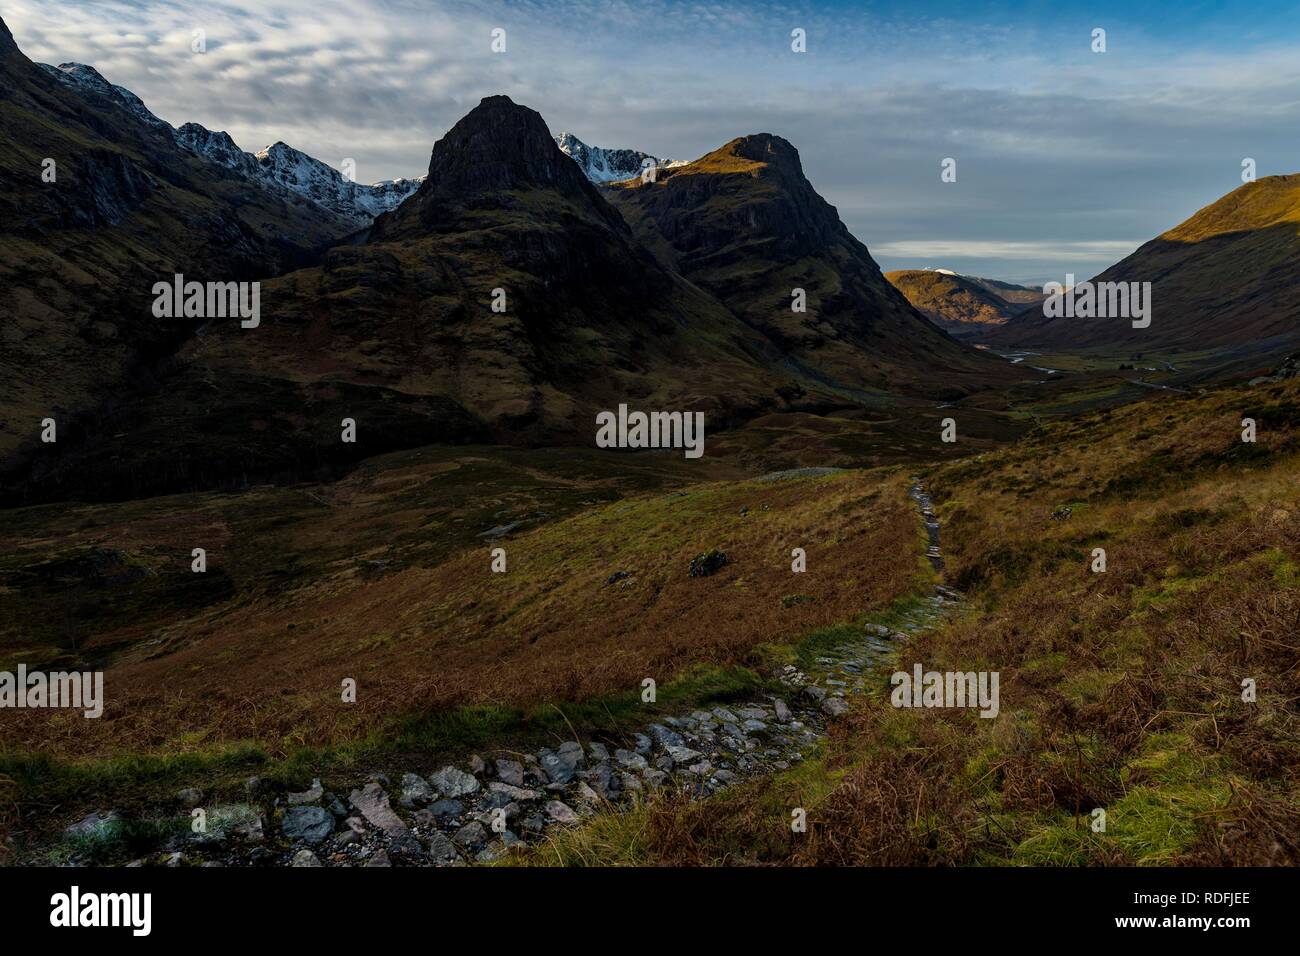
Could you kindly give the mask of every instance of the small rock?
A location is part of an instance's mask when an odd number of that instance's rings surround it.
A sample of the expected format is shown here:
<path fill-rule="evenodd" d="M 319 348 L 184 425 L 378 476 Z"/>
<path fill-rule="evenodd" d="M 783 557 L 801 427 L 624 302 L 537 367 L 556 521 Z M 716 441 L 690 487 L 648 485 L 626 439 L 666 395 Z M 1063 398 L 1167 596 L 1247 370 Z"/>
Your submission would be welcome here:
<path fill-rule="evenodd" d="M 64 830 L 65 837 L 72 838 L 93 835 L 97 836 L 114 827 L 121 822 L 121 817 L 116 811 L 100 811 L 93 812 Z"/>
<path fill-rule="evenodd" d="M 287 802 L 292 806 L 318 803 L 323 798 L 323 789 L 318 778 L 313 780 L 311 786 L 305 791 L 287 794 Z"/>
<path fill-rule="evenodd" d="M 494 782 L 489 785 L 489 791 L 507 796 L 512 800 L 521 801 L 533 801 L 541 798 L 541 794 L 537 790 L 527 789 L 500 782 Z"/>
<path fill-rule="evenodd" d="M 443 823 L 460 816 L 465 812 L 465 806 L 461 801 L 449 799 L 443 799 L 434 802 L 425 809 L 418 812 L 415 819 L 422 823 L 433 822 L 434 824 Z"/>
<path fill-rule="evenodd" d="M 430 839 L 428 852 L 435 865 L 451 865 L 460 859 L 460 854 L 452 840 L 440 832 L 435 832 Z"/>
<path fill-rule="evenodd" d="M 560 784 L 567 784 L 573 779 L 578 767 L 578 762 L 572 751 L 558 752 L 543 750 L 538 754 L 539 764 L 552 782 Z M 580 750 L 577 757 L 581 758 Z"/>
<path fill-rule="evenodd" d="M 393 842 L 394 846 L 410 851 L 419 849 L 418 843 L 411 835 L 406 825 L 391 808 L 387 794 L 377 782 L 371 781 L 361 790 L 354 790 L 350 795 L 350 802 L 370 824 L 385 832 Z"/>
<path fill-rule="evenodd" d="M 837 697 L 829 697 L 822 701 L 821 706 L 821 710 L 830 717 L 841 717 L 849 711 L 849 706 L 843 698 Z"/>
<path fill-rule="evenodd" d="M 644 770 L 648 765 L 646 759 L 640 754 L 621 749 L 617 749 L 614 756 L 617 762 L 624 767 L 635 770 Z"/>
<path fill-rule="evenodd" d="M 452 838 L 456 844 L 469 848 L 483 844 L 487 839 L 487 832 L 481 823 L 471 822 L 459 829 Z"/>
<path fill-rule="evenodd" d="M 454 798 L 465 796 L 479 791 L 481 782 L 474 776 L 464 772 L 453 766 L 447 766 L 429 776 L 429 782 L 443 797 Z"/>
<path fill-rule="evenodd" d="M 292 859 L 291 867 L 321 867 L 322 863 L 313 851 L 307 849 L 302 849 L 296 853 Z"/>
<path fill-rule="evenodd" d="M 426 780 L 415 773 L 408 772 L 403 775 L 401 782 L 402 791 L 399 800 L 400 805 L 410 808 L 427 803 L 434 799 L 435 793 Z"/>
<path fill-rule="evenodd" d="M 195 807 L 202 801 L 203 797 L 202 791 L 196 788 L 186 788 L 181 790 L 177 794 L 177 799 L 184 807 Z"/>
<path fill-rule="evenodd" d="M 524 784 L 524 768 L 520 762 L 507 759 L 497 759 L 496 763 L 497 775 L 500 780 L 507 784 L 521 788 Z"/>
<path fill-rule="evenodd" d="M 665 748 L 668 754 L 676 763 L 683 764 L 688 764 L 703 755 L 699 752 L 684 746 L 669 745 Z"/>
<path fill-rule="evenodd" d="M 366 867 L 391 867 L 392 865 L 387 852 L 382 848 L 377 848 L 365 864 Z"/>
<path fill-rule="evenodd" d="M 553 800 L 545 804 L 544 810 L 550 818 L 554 821 L 561 824 L 573 824 L 577 823 L 579 819 L 575 811 L 561 801 Z"/>
<path fill-rule="evenodd" d="M 685 741 L 681 734 L 669 729 L 661 724 L 652 724 L 648 728 L 655 743 L 666 749 L 671 746 L 681 747 L 685 745 Z"/>
<path fill-rule="evenodd" d="M 291 840 L 302 840 L 309 844 L 317 844 L 323 841 L 334 831 L 334 820 L 332 815 L 319 806 L 300 806 L 291 808 L 285 812 L 281 827 L 284 834 Z"/>

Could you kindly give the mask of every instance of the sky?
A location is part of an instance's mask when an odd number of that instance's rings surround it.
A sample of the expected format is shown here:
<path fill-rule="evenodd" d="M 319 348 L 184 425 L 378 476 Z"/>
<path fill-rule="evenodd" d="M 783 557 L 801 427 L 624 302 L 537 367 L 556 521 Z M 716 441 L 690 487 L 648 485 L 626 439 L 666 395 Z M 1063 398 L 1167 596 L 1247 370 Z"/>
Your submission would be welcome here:
<path fill-rule="evenodd" d="M 1259 176 L 1300 171 L 1300 3 L 1087 3 L 784 3 L 658 0 L 447 2 L 404 0 L 224 0 L 208 3 L 129 0 L 6 0 L 0 12 L 24 53 L 37 62 L 85 62 L 141 97 L 152 111 L 175 126 L 190 120 L 228 133 L 249 152 L 281 140 L 335 166 L 353 158 L 359 181 L 423 174 L 434 142 L 484 96 L 503 93 L 543 114 L 553 134 L 568 130 L 590 145 L 640 149 L 661 157 L 693 159 L 740 135 L 770 131 L 797 146 L 808 178 L 884 268 L 937 268 L 1031 284 L 1092 276 L 1242 183 L 1242 160 L 1253 159 Z M 943 160 L 956 160 L 956 181 L 941 180 Z M 805 31 L 806 53 L 791 50 L 794 29 Z M 505 30 L 505 52 L 492 50 L 492 31 Z M 1096 29 L 1105 30 L 1105 52 L 1093 52 Z M 195 30 L 203 30 L 204 51 L 194 52 Z"/>

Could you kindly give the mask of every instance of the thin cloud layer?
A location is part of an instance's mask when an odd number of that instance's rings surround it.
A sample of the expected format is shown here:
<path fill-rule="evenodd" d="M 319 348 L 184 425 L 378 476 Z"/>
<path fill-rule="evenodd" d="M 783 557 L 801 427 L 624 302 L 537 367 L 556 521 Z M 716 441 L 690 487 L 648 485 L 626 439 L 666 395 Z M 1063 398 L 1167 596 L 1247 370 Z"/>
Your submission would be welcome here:
<path fill-rule="evenodd" d="M 797 145 L 810 178 L 885 268 L 943 267 L 1026 282 L 1092 274 L 1239 184 L 1241 159 L 1255 158 L 1261 176 L 1292 171 L 1300 122 L 1300 59 L 1293 34 L 1256 39 L 1218 23 L 1129 21 L 1122 12 L 968 13 L 960 6 L 936 15 L 820 4 L 816 13 L 779 5 L 658 2 L 511 3 L 311 2 L 138 3 L 92 0 L 52 5 L 34 0 L 9 0 L 4 15 L 22 49 L 36 61 L 83 61 L 140 95 L 154 112 L 176 125 L 190 120 L 227 131 L 250 152 L 280 139 L 334 165 L 353 157 L 359 178 L 369 181 L 423 173 L 433 142 L 485 95 L 503 92 L 542 113 L 555 133 L 567 129 L 592 144 L 629 147 L 691 159 L 736 136 L 766 130 Z M 1108 52 L 1091 52 L 1091 28 L 1104 18 Z M 808 53 L 791 53 L 790 30 L 807 30 Z M 940 162 L 957 159 L 957 182 L 940 182 Z M 507 53 L 491 52 L 491 30 L 506 29 Z M 198 29 L 205 31 L 206 53 L 190 51 Z"/>

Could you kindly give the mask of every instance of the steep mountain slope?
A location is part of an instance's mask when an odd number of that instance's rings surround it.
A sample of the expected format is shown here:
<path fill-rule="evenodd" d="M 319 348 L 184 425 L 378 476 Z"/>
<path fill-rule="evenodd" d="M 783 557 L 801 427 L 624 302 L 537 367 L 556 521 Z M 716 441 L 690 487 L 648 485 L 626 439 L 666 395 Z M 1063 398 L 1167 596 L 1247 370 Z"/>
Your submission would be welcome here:
<path fill-rule="evenodd" d="M 1153 317 L 1149 328 L 1135 330 L 1126 319 L 1047 318 L 1033 309 L 996 332 L 990 339 L 1004 344 L 1038 348 L 1112 347 L 1152 351 L 1158 349 L 1196 351 L 1213 348 L 1255 352 L 1255 365 L 1268 365 L 1267 356 L 1286 353 L 1300 337 L 1300 300 L 1293 294 L 1300 283 L 1300 175 L 1266 177 L 1238 188 L 1095 277 L 1092 282 L 1152 282 Z"/>
<path fill-rule="evenodd" d="M 635 241 L 625 222 L 552 139 L 539 115 L 503 97 L 489 97 L 434 146 L 427 179 L 409 202 L 378 219 L 362 241 L 329 249 L 320 264 L 262 284 L 262 323 L 256 330 L 217 324 L 181 349 L 156 394 L 122 404 L 113 431 L 133 436 L 129 448 L 103 439 L 60 458 L 27 492 L 115 497 L 264 477 L 301 478 L 392 449 L 444 441 L 484 440 L 592 444 L 595 412 L 626 402 L 646 410 L 705 411 L 709 429 L 787 404 L 783 396 L 802 393 L 792 373 L 780 370 L 777 350 L 706 295 L 667 271 Z M 344 417 L 357 421 L 357 443 L 340 442 L 340 423 Z M 493 311 L 499 288 L 503 311 Z"/>
<path fill-rule="evenodd" d="M 206 279 L 233 281 L 269 276 L 303 260 L 314 249 L 350 231 L 351 225 L 316 205 L 287 192 L 272 193 L 178 147 L 169 135 L 118 91 L 89 82 L 77 88 L 27 60 L 0 21 L 0 320 L 0 381 L 0 474 L 26 473 L 28 459 L 64 449 L 84 438 L 88 421 L 151 380 L 155 366 L 193 332 L 194 321 L 154 319 L 150 309 L 153 283 L 179 272 Z M 50 416 L 58 423 L 58 445 L 40 443 L 41 420 Z"/>
<path fill-rule="evenodd" d="M 655 182 L 628 181 L 609 187 L 606 193 L 631 224 L 639 237 L 669 266 L 719 299 L 735 314 L 778 345 L 790 365 L 819 378 L 829 387 L 859 394 L 872 389 L 955 398 L 996 381 L 1011 381 L 1016 371 L 959 344 L 922 318 L 884 278 L 865 246 L 853 237 L 830 205 L 818 195 L 804 175 L 796 149 L 785 140 L 767 133 L 739 138 L 691 163 L 659 171 Z M 804 289 L 807 311 L 795 311 L 794 289 Z"/>
<path fill-rule="evenodd" d="M 911 304 L 938 325 L 953 334 L 962 335 L 978 334 L 993 326 L 1004 324 L 1014 313 L 1007 302 L 974 281 L 953 273 L 930 270 L 898 270 L 885 273 L 885 278 L 901 292 Z"/>
<path fill-rule="evenodd" d="M 553 137 L 560 150 L 574 160 L 590 180 L 597 183 L 612 182 L 640 176 L 644 160 L 652 160 L 658 168 L 683 165 L 682 161 L 657 158 L 641 151 L 626 149 L 610 149 L 589 146 L 571 133 L 563 132 Z"/>
<path fill-rule="evenodd" d="M 227 133 L 211 131 L 196 123 L 186 123 L 176 130 L 149 111 L 141 99 L 125 87 L 111 84 L 92 67 L 77 63 L 64 63 L 56 67 L 46 64 L 36 64 L 53 76 L 79 91 L 89 91 L 121 102 L 143 121 L 190 151 L 232 169 L 253 183 L 275 190 L 285 190 L 306 198 L 356 227 L 368 225 L 377 215 L 395 208 L 417 189 L 421 178 L 389 180 L 368 185 L 352 182 L 337 170 L 280 141 L 254 154 L 242 151 Z"/>

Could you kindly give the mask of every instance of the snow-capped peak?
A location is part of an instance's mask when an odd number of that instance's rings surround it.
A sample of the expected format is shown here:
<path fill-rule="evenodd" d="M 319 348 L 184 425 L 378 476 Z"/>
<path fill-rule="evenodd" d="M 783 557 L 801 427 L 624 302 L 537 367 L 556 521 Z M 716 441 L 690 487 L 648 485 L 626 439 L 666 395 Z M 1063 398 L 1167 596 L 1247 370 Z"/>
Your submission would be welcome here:
<path fill-rule="evenodd" d="M 265 188 L 284 190 L 300 195 L 359 227 L 367 225 L 381 213 L 392 210 L 417 190 L 424 178 L 387 180 L 367 185 L 355 183 L 328 165 L 282 142 L 277 142 L 255 154 L 244 152 L 226 132 L 209 130 L 198 123 L 186 123 L 176 130 L 150 112 L 140 98 L 126 88 L 111 84 L 93 67 L 77 63 L 64 63 L 57 67 L 39 63 L 41 68 L 76 90 L 94 93 L 116 101 L 150 126 L 170 136 L 177 145 L 199 156 L 236 172 L 250 181 Z"/>
<path fill-rule="evenodd" d="M 147 124 L 159 130 L 170 131 L 171 126 L 150 112 L 141 99 L 127 88 L 109 83 L 95 68 L 85 64 L 69 62 L 60 64 L 56 67 L 45 63 L 36 64 L 42 69 L 71 86 L 82 91 L 90 91 L 118 101 Z"/>
<path fill-rule="evenodd" d="M 625 149 L 608 149 L 589 146 L 569 132 L 562 132 L 553 137 L 560 150 L 577 162 L 590 181 L 597 183 L 605 183 L 633 178 L 640 175 L 645 159 L 653 160 L 660 168 L 684 165 L 684 161 L 658 158 L 637 150 Z"/>

